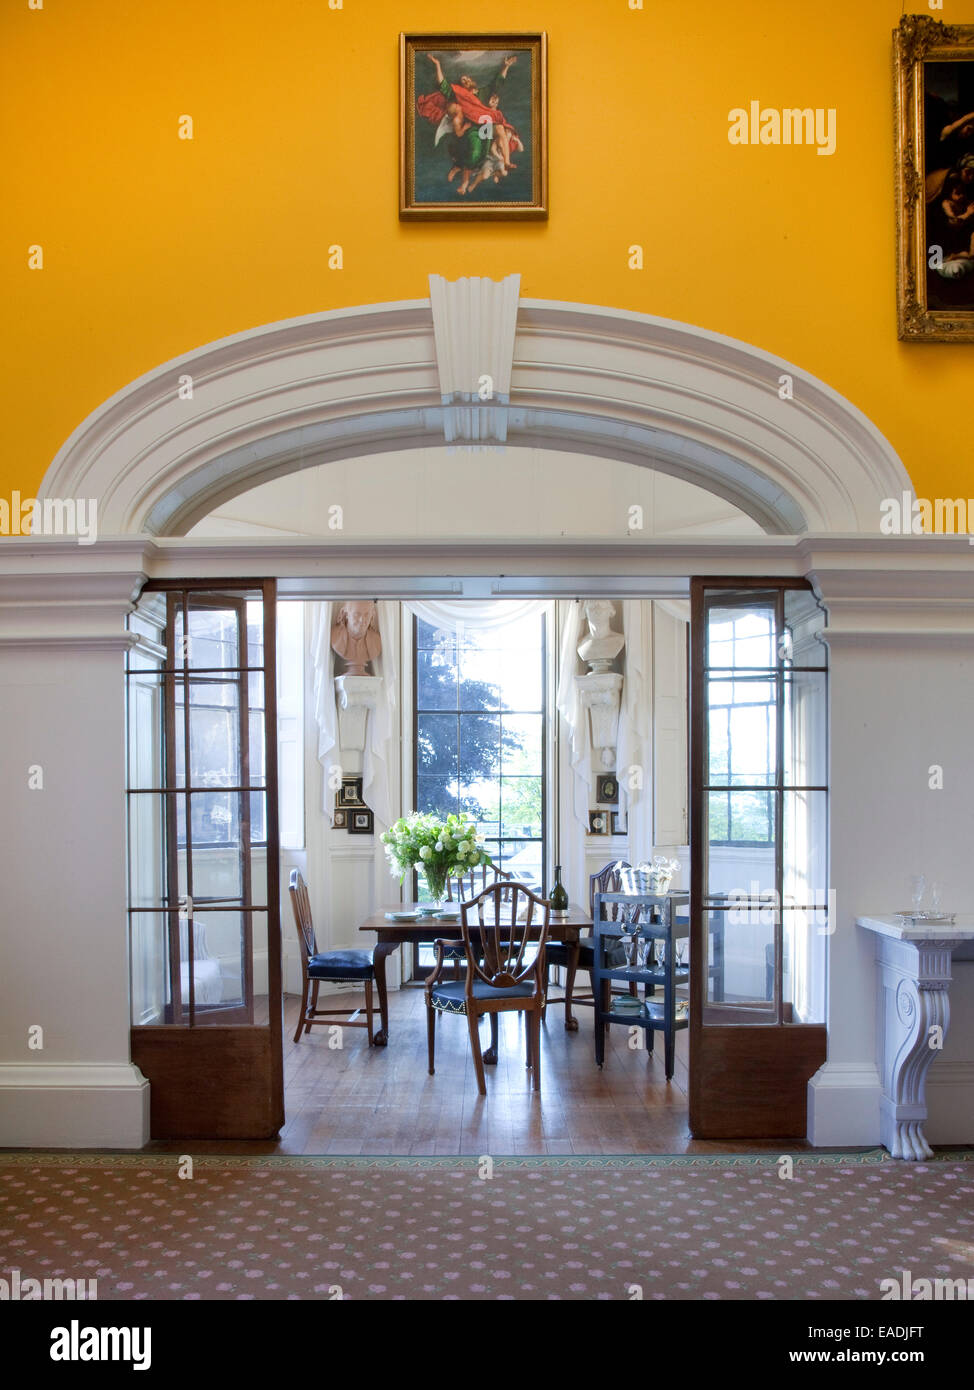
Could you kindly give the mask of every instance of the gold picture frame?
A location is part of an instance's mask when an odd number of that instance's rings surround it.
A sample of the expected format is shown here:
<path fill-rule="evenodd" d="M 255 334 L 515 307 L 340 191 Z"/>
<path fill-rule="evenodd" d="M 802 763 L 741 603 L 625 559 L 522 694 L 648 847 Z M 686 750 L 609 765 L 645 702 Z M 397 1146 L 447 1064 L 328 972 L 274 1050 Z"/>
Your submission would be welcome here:
<path fill-rule="evenodd" d="M 544 220 L 548 217 L 547 36 L 544 32 L 524 33 L 400 33 L 400 218 L 404 220 Z M 454 90 L 450 98 L 441 83 Z"/>
<path fill-rule="evenodd" d="M 965 161 L 974 160 L 974 122 L 964 120 L 968 114 L 974 117 L 974 25 L 949 25 L 924 15 L 904 15 L 894 35 L 894 71 L 897 149 L 897 279 L 898 338 L 903 341 L 974 342 L 974 211 L 974 164 Z M 971 183 L 970 200 L 965 201 L 965 182 Z"/>

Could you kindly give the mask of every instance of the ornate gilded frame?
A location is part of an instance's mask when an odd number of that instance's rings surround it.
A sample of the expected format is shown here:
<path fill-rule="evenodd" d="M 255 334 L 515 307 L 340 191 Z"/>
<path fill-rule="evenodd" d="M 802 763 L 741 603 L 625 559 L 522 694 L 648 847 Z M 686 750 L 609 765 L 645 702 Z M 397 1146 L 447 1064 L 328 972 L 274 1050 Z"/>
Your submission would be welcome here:
<path fill-rule="evenodd" d="M 485 34 L 484 33 L 400 33 L 400 220 L 545 220 L 548 216 L 547 37 L 546 32 Z M 493 201 L 490 205 L 449 201 L 417 204 L 414 197 L 415 63 L 414 58 L 416 51 L 528 48 L 532 51 L 532 195 L 530 203 Z"/>
<path fill-rule="evenodd" d="M 923 63 L 930 61 L 944 62 L 961 61 L 974 62 L 974 25 L 948 25 L 924 15 L 904 15 L 894 35 L 894 71 L 897 150 L 897 286 L 898 336 L 901 341 L 974 342 L 974 309 L 934 310 L 927 307 L 927 269 L 925 180 Z"/>

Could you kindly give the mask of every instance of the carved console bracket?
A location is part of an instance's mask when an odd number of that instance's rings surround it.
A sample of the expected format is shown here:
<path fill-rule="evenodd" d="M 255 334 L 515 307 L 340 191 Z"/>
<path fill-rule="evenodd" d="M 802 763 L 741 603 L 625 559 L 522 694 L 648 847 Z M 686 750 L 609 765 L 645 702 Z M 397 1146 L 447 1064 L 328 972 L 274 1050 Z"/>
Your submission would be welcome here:
<path fill-rule="evenodd" d="M 506 443 L 520 281 L 520 275 L 514 274 L 497 283 L 485 277 L 464 277 L 452 282 L 434 274 L 429 277 L 438 376 L 443 407 L 444 431 L 446 443 L 501 444 Z"/>
<path fill-rule="evenodd" d="M 615 764 L 623 676 L 618 673 L 602 673 L 575 677 L 580 704 L 588 710 L 591 723 L 591 743 L 596 756 L 595 760 L 605 769 L 614 768 Z"/>
<path fill-rule="evenodd" d="M 933 1156 L 923 1128 L 927 1115 L 925 1089 L 927 1072 L 944 1045 L 949 1022 L 949 990 L 952 952 L 961 942 L 974 940 L 974 919 L 965 919 L 952 926 L 928 924 L 903 924 L 898 917 L 858 918 L 858 926 L 876 933 L 880 1054 L 879 1065 L 884 1090 L 880 1105 L 880 1141 L 895 1159 L 920 1160 Z"/>
<path fill-rule="evenodd" d="M 343 753 L 352 752 L 364 752 L 365 746 L 368 712 L 375 709 L 381 681 L 379 676 L 359 676 L 346 674 L 335 678 L 336 695 L 338 703 L 339 731 L 339 745 Z"/>

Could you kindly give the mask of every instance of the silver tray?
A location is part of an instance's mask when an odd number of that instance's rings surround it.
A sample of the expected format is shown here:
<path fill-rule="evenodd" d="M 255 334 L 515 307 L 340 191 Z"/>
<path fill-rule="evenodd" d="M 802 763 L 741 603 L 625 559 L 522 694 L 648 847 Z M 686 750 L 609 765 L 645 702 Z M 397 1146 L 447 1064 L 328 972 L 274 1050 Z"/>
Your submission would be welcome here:
<path fill-rule="evenodd" d="M 949 913 L 929 911 L 901 911 L 896 914 L 904 924 L 954 925 L 956 921 L 956 913 Z"/>

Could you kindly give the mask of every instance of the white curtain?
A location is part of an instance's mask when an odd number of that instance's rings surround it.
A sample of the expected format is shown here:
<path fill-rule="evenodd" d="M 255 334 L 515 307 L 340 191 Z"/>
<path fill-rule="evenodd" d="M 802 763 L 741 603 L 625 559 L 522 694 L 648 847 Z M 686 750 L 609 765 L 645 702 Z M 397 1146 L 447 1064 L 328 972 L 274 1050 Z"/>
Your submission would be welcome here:
<path fill-rule="evenodd" d="M 369 715 L 363 763 L 363 800 L 374 812 L 377 833 L 387 828 L 398 816 L 400 756 L 399 745 L 399 707 L 400 627 L 397 602 L 379 601 L 377 605 L 377 618 L 382 645 L 381 655 L 372 662 L 372 672 L 382 680 L 375 709 Z"/>
<path fill-rule="evenodd" d="M 331 648 L 332 601 L 314 603 L 312 610 L 311 660 L 314 675 L 313 686 L 314 718 L 318 733 L 317 757 L 322 769 L 321 809 L 332 824 L 336 790 L 330 781 L 330 768 L 340 765 L 340 752 L 337 748 L 338 738 L 337 710 L 334 683 L 334 654 Z"/>
<path fill-rule="evenodd" d="M 576 681 L 580 666 L 577 650 L 583 623 L 583 604 L 577 600 L 563 608 L 556 702 L 561 719 L 564 748 L 561 763 L 566 779 L 561 788 L 558 852 L 563 871 L 563 880 L 571 900 L 581 906 L 587 905 L 588 883 L 585 863 L 589 811 L 594 795 L 590 728 L 587 710 L 580 703 Z"/>
<path fill-rule="evenodd" d="M 653 815 L 653 655 L 652 604 L 644 600 L 624 600 L 623 605 L 623 630 L 626 638 L 625 655 L 625 674 L 620 713 L 616 765 L 620 788 L 620 805 L 625 804 L 628 810 L 629 859 L 635 864 L 651 858 L 654 838 Z"/>
<path fill-rule="evenodd" d="M 399 752 L 399 698 L 400 632 L 396 602 L 377 603 L 377 619 L 382 645 L 381 655 L 372 662 L 373 673 L 381 679 L 375 709 L 369 713 L 363 761 L 363 800 L 373 810 L 377 830 L 384 829 L 398 816 Z M 322 811 L 332 822 L 336 790 L 332 774 L 338 775 L 341 765 L 341 750 L 338 744 L 338 715 L 335 685 L 335 655 L 331 647 L 333 602 L 325 601 L 313 605 L 311 655 L 314 674 L 313 692 L 315 720 L 318 732 L 317 758 L 322 768 Z"/>
<path fill-rule="evenodd" d="M 477 630 L 493 630 L 540 613 L 547 608 L 546 602 L 535 600 L 403 600 L 403 607 L 422 620 L 437 628 L 460 632 L 465 627 Z"/>

